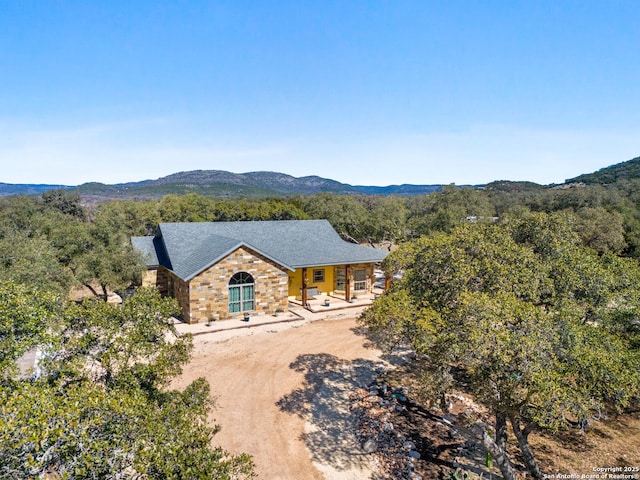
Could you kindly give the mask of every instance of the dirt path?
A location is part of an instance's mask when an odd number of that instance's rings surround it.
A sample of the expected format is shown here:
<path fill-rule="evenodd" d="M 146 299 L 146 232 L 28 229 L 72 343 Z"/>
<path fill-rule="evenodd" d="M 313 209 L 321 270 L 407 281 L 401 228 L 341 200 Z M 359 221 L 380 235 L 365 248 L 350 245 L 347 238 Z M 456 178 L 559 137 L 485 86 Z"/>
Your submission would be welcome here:
<path fill-rule="evenodd" d="M 260 479 L 271 480 L 313 479 L 345 480 L 370 478 L 371 458 L 363 454 L 355 441 L 352 418 L 347 401 L 349 392 L 356 386 L 369 380 L 379 364 L 379 351 L 365 347 L 366 339 L 355 333 L 356 319 L 345 319 L 313 322 L 305 325 L 276 332 L 270 331 L 230 339 L 215 343 L 215 336 L 197 336 L 194 357 L 177 383 L 180 387 L 201 375 L 208 380 L 216 397 L 217 406 L 209 421 L 222 425 L 222 430 L 214 437 L 214 443 L 233 453 L 245 452 L 253 456 Z"/>

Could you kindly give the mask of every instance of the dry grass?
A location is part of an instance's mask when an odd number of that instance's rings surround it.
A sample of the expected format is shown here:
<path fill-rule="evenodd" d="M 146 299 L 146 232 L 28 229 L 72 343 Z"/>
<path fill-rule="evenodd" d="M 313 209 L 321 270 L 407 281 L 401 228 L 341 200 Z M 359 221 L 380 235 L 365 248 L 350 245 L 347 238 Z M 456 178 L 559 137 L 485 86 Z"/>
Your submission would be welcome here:
<path fill-rule="evenodd" d="M 591 427 L 586 432 L 570 431 L 554 437 L 548 436 L 532 436 L 531 442 L 535 453 L 544 472 L 550 474 L 560 473 L 569 474 L 594 474 L 594 468 L 601 467 L 640 467 L 640 413 L 634 413 L 591 423 Z"/>
<path fill-rule="evenodd" d="M 619 416 L 611 415 L 598 421 L 593 420 L 585 431 L 570 429 L 555 435 L 532 433 L 530 437 L 531 446 L 541 471 L 550 478 L 557 478 L 556 474 L 572 474 L 580 476 L 598 474 L 593 468 L 612 467 L 640 467 L 640 411 Z M 461 437 L 454 434 L 438 420 L 443 412 L 437 408 L 430 408 L 429 403 L 419 398 L 420 383 L 411 365 L 388 373 L 384 379 L 390 386 L 406 385 L 414 395 L 406 411 L 397 415 L 393 422 L 420 447 L 422 457 L 416 464 L 417 470 L 426 479 L 449 479 L 456 468 L 461 467 L 466 473 L 468 478 L 501 479 L 499 472 L 494 465 L 489 473 L 484 464 L 484 453 Z M 528 479 L 515 438 L 511 434 L 509 451 L 516 468 Z M 452 413 L 456 414 L 465 409 L 465 405 L 456 405 L 455 398 Z M 468 392 L 458 392 L 457 397 L 472 399 Z M 477 413 L 487 421 L 492 423 L 486 412 L 480 413 L 481 408 Z M 636 474 L 640 479 L 640 472 L 631 471 L 627 474 Z"/>
<path fill-rule="evenodd" d="M 529 438 L 541 471 L 550 478 L 557 478 L 557 474 L 592 475 L 599 473 L 593 468 L 604 467 L 640 467 L 640 414 L 635 413 L 593 423 L 586 432 L 575 431 L 567 431 L 555 436 L 534 434 Z M 468 443 L 464 438 L 454 435 L 438 421 L 440 411 L 434 410 L 434 416 L 428 408 L 414 404 L 408 406 L 407 410 L 401 414 L 397 414 L 393 420 L 397 430 L 402 432 L 418 445 L 422 457 L 416 464 L 416 469 L 424 478 L 439 479 L 448 479 L 459 466 L 468 478 L 501 479 L 495 464 L 489 472 L 484 464 L 484 454 L 482 450 Z M 520 471 L 523 478 L 529 479 L 518 453 L 514 437 L 510 439 L 510 453 L 516 469 Z M 629 472 L 629 474 L 640 474 L 640 472 Z"/>

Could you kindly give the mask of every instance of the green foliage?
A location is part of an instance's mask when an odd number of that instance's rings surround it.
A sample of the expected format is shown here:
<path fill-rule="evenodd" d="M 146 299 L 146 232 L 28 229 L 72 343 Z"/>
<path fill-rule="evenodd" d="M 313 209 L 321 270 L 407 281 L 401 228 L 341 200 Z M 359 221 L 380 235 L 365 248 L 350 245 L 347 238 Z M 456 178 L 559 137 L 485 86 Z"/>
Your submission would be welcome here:
<path fill-rule="evenodd" d="M 356 242 L 367 239 L 367 219 L 368 213 L 362 202 L 356 196 L 339 195 L 323 193 L 307 197 L 303 202 L 302 207 L 309 217 L 313 219 L 325 219 L 329 221 L 334 228 L 343 238 Z"/>
<path fill-rule="evenodd" d="M 384 261 L 387 271 L 400 267 L 405 275 L 363 315 L 361 320 L 369 329 L 372 339 L 384 348 L 408 342 L 424 362 L 430 390 L 435 396 L 451 386 L 452 368 L 465 368 L 474 395 L 496 416 L 496 432 L 503 432 L 507 417 L 511 422 L 527 467 L 536 479 L 540 475 L 526 439 L 533 429 L 557 430 L 566 426 L 569 418 L 586 419 L 594 412 L 612 408 L 622 411 L 640 398 L 640 353 L 635 342 L 638 337 L 623 334 L 629 331 L 637 332 L 638 302 L 640 295 L 640 267 L 636 260 L 598 253 L 582 246 L 574 227 L 575 217 L 562 213 L 547 215 L 537 213 L 502 224 L 466 224 L 453 229 L 451 233 L 421 239 L 394 252 Z M 477 439 L 490 451 L 506 477 L 511 478 L 505 449 L 501 447 L 507 435 L 492 440 L 484 434 Z"/>
<path fill-rule="evenodd" d="M 0 317 L 3 321 L 2 366 L 5 379 L 11 374 L 13 361 L 27 348 L 38 346 L 46 353 L 39 364 L 39 377 L 35 379 L 5 381 L 0 391 L 0 478 L 36 478 L 49 474 L 65 478 L 128 478 L 138 474 L 149 478 L 240 479 L 253 477 L 253 463 L 247 455 L 234 456 L 223 450 L 209 447 L 218 428 L 207 427 L 207 414 L 211 405 L 208 384 L 201 378 L 181 391 L 170 389 L 169 383 L 188 359 L 192 346 L 190 336 L 177 336 L 170 317 L 178 308 L 174 300 L 161 298 L 155 290 L 141 289 L 121 306 L 108 304 L 94 299 L 78 305 L 55 306 L 47 297 L 14 285 L 2 285 L 0 292 Z"/>
<path fill-rule="evenodd" d="M 307 218 L 305 214 L 294 202 L 281 199 L 237 199 L 224 201 L 195 194 L 185 195 L 168 195 L 162 198 L 157 204 L 158 216 L 161 222 L 190 222 L 213 221 L 290 220 Z"/>
<path fill-rule="evenodd" d="M 601 169 L 594 173 L 581 175 L 567 181 L 567 183 L 603 184 L 610 184 L 618 182 L 622 180 L 640 178 L 640 157 L 633 158 L 634 159 Z"/>
<path fill-rule="evenodd" d="M 409 213 L 405 199 L 397 196 L 379 196 L 377 197 L 368 197 L 367 207 L 369 212 L 368 216 L 368 239 L 370 243 L 375 243 L 388 242 L 396 244 L 406 239 L 408 233 L 407 226 L 407 221 Z"/>
<path fill-rule="evenodd" d="M 58 260 L 58 253 L 50 241 L 43 235 L 28 236 L 24 231 L 9 231 L 0 240 L 0 281 L 11 281 L 22 284 L 36 286 L 48 291 L 55 291 L 61 295 L 65 295 L 74 281 L 73 276 Z"/>
<path fill-rule="evenodd" d="M 153 235 L 161 219 L 158 207 L 158 202 L 149 200 L 144 201 L 124 200 L 119 201 L 115 200 L 100 205 L 95 213 L 94 220 L 96 224 L 103 225 L 108 231 L 118 231 L 129 237 L 134 236 L 140 236 Z"/>
<path fill-rule="evenodd" d="M 622 253 L 626 248 L 624 220 L 621 214 L 617 212 L 610 212 L 600 206 L 599 208 L 585 208 L 578 211 L 577 214 L 579 221 L 576 229 L 581 239 L 583 244 L 601 253 Z"/>
<path fill-rule="evenodd" d="M 62 391 L 55 385 L 21 383 L 16 389 L 0 389 L 0 477 L 16 479 L 37 478 L 45 472 L 58 475 L 62 478 L 124 478 L 139 474 L 151 479 L 236 479 L 252 477 L 252 462 L 247 456 L 230 456 L 225 450 L 209 448 L 214 431 L 204 424 L 208 390 L 204 382 L 196 382 L 183 392 L 172 392 L 160 401 L 152 401 L 135 391 L 105 389 L 89 384 L 70 385 Z"/>
<path fill-rule="evenodd" d="M 40 344 L 44 343 L 49 336 L 49 329 L 56 318 L 59 309 L 57 297 L 53 295 L 31 287 L 9 282 L 0 282 L 0 381 L 4 383 L 14 377 L 17 370 L 15 361 L 28 350 Z"/>
<path fill-rule="evenodd" d="M 75 267 L 73 271 L 77 281 L 93 290 L 92 283 L 97 282 L 102 289 L 102 298 L 107 299 L 108 290 L 122 289 L 139 282 L 144 268 L 143 260 L 134 249 L 128 236 L 122 231 L 105 229 L 99 224 L 89 225 L 88 232 L 90 240 L 89 248 L 75 257 Z"/>
<path fill-rule="evenodd" d="M 89 299 L 81 304 L 67 304 L 64 311 L 64 327 L 51 347 L 52 353 L 46 365 L 53 376 L 62 377 L 68 382 L 80 379 L 109 386 L 143 388 L 153 394 L 166 385 L 169 380 L 181 372 L 181 366 L 187 361 L 191 346 L 191 340 L 189 336 L 177 337 L 170 317 L 179 313 L 179 309 L 174 299 L 162 298 L 155 289 L 142 288 L 120 306 L 93 299 Z M 90 370 L 85 367 L 91 365 Z"/>
<path fill-rule="evenodd" d="M 301 208 L 309 218 L 328 220 L 341 237 L 351 242 L 382 243 L 396 243 L 406 238 L 407 232 L 407 218 L 408 212 L 405 199 L 397 196 L 338 195 L 327 193 L 323 193 L 304 198 L 301 202 Z"/>
<path fill-rule="evenodd" d="M 71 192 L 64 189 L 48 190 L 42 194 L 41 197 L 43 203 L 46 208 L 56 210 L 62 213 L 82 220 L 86 220 L 86 212 L 81 203 L 81 196 L 76 192 Z"/>
<path fill-rule="evenodd" d="M 409 227 L 414 237 L 425 235 L 436 232 L 450 232 L 454 227 L 470 221 L 485 223 L 491 222 L 495 214 L 495 209 L 486 193 L 475 188 L 467 187 L 446 186 L 440 191 L 425 197 L 414 197 L 408 201 L 410 213 L 408 219 Z"/>
<path fill-rule="evenodd" d="M 95 222 L 88 222 L 74 195 L 61 191 L 46 193 L 42 198 L 16 197 L 0 200 L 0 279 L 35 285 L 47 290 L 54 290 L 63 295 L 67 295 L 72 285 L 99 285 L 103 291 L 95 293 L 106 298 L 107 291 L 126 287 L 140 278 L 143 268 L 143 261 L 134 251 L 130 242 L 130 236 L 120 223 L 105 215 L 98 216 Z"/>

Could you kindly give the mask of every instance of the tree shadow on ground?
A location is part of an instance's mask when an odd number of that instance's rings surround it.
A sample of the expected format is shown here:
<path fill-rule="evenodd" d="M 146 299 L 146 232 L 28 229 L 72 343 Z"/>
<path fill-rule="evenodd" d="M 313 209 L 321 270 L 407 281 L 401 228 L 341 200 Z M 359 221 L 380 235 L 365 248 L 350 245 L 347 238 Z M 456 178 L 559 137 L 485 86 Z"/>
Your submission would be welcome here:
<path fill-rule="evenodd" d="M 383 351 L 380 357 L 382 361 L 383 361 L 394 367 L 404 367 L 410 364 L 415 355 L 414 349 L 408 344 L 396 345 L 391 351 Z M 357 335 L 365 338 L 364 348 L 373 349 L 378 350 L 381 348 L 368 336 L 368 328 L 365 326 L 357 326 L 350 329 Z"/>
<path fill-rule="evenodd" d="M 311 453 L 313 461 L 339 471 L 358 469 L 366 470 L 370 465 L 372 458 L 361 449 L 355 435 L 357 419 L 350 409 L 350 394 L 359 387 L 365 387 L 374 380 L 381 367 L 380 363 L 364 359 L 348 361 L 329 354 L 305 354 L 298 357 L 288 368 L 304 374 L 303 385 L 280 399 L 276 404 L 282 411 L 303 418 L 307 425 L 301 437 Z"/>

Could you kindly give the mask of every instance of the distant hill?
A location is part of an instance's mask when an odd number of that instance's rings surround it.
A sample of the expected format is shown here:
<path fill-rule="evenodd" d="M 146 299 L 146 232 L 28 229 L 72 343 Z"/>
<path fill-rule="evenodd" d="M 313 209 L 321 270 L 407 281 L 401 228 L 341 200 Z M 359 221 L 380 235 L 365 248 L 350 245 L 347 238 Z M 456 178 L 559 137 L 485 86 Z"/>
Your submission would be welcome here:
<path fill-rule="evenodd" d="M 577 183 L 588 184 L 600 184 L 604 185 L 617 183 L 622 180 L 636 179 L 640 179 L 640 156 L 630 160 L 603 168 L 593 173 L 588 174 L 584 174 L 574 178 L 566 180 L 565 184 L 573 184 Z"/>
<path fill-rule="evenodd" d="M 60 185 L 32 184 L 9 184 L 0 182 L 0 196 L 21 195 L 36 195 L 50 190 L 67 187 Z"/>
<path fill-rule="evenodd" d="M 0 183 L 0 196 L 40 194 L 45 191 L 60 188 L 73 190 L 89 201 L 101 201 L 110 199 L 159 198 L 168 194 L 196 193 L 207 196 L 228 197 L 250 196 L 257 197 L 273 197 L 295 195 L 310 195 L 322 192 L 342 194 L 389 195 L 417 195 L 428 194 L 440 190 L 442 186 L 435 184 L 411 184 L 380 186 L 354 186 L 318 176 L 295 177 L 281 173 L 266 171 L 239 173 L 217 170 L 197 170 L 172 174 L 158 179 L 110 185 L 94 182 L 86 183 L 76 187 L 57 185 L 25 184 L 14 184 Z M 568 180 L 562 185 L 581 184 L 611 184 L 626 179 L 640 179 L 640 156 L 631 160 L 607 167 L 590 174 L 584 174 Z M 475 185 L 475 187 L 498 191 L 529 191 L 553 187 L 540 185 L 530 182 L 516 182 L 500 180 L 484 185 Z"/>
<path fill-rule="evenodd" d="M 373 186 L 353 186 L 317 176 L 294 177 L 289 175 L 275 172 L 252 172 L 239 174 L 221 170 L 197 170 L 195 171 L 181 172 L 157 179 L 111 185 L 94 182 L 86 183 L 76 187 L 67 187 L 55 185 L 47 186 L 0 184 L 0 195 L 36 194 L 55 188 L 69 188 L 86 198 L 102 199 L 117 198 L 157 198 L 169 194 L 197 193 L 202 195 L 231 197 L 240 196 L 263 196 L 308 195 L 323 192 L 350 194 L 388 195 L 392 194 L 407 195 L 427 194 L 440 189 L 440 185 L 395 185 L 383 187 Z"/>
<path fill-rule="evenodd" d="M 535 191 L 547 188 L 547 187 L 536 183 L 523 181 L 509 181 L 502 180 L 498 181 L 495 181 L 485 185 L 484 188 L 488 190 L 513 193 L 514 192 L 528 192 Z"/>
<path fill-rule="evenodd" d="M 421 195 L 430 193 L 441 190 L 441 185 L 421 185 L 404 184 L 400 185 L 392 185 L 383 187 L 369 186 L 357 186 L 351 187 L 358 193 L 369 195 L 394 195 L 392 194 L 401 195 Z"/>

